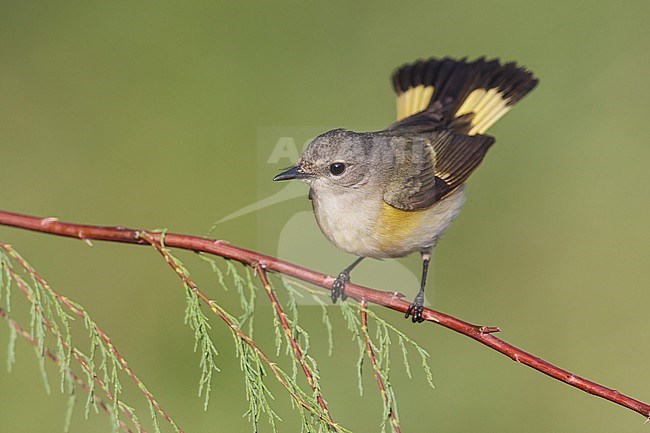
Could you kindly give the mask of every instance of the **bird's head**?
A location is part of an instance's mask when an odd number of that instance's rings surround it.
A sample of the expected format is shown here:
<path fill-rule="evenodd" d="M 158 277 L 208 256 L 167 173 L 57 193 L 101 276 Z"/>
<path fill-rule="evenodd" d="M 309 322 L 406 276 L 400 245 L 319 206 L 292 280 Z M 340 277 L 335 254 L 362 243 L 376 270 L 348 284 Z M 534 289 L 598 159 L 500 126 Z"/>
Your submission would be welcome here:
<path fill-rule="evenodd" d="M 343 193 L 351 188 L 357 188 L 367 182 L 372 169 L 371 153 L 372 147 L 372 141 L 368 139 L 368 134 L 357 133 L 341 129 L 336 129 L 320 135 L 309 144 L 296 165 L 275 176 L 274 181 L 298 179 L 303 180 L 316 192 L 330 190 L 334 192 Z"/>

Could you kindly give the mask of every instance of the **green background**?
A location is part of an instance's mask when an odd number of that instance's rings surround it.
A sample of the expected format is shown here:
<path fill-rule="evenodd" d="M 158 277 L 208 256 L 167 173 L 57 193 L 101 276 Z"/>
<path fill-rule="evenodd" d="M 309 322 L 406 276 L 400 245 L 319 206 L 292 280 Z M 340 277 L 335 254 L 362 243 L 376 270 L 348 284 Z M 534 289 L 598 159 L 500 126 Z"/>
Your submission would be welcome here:
<path fill-rule="evenodd" d="M 0 208 L 86 224 L 120 225 L 202 235 L 219 219 L 285 187 L 269 181 L 281 166 L 264 163 L 274 144 L 268 130 L 297 135 L 298 142 L 331 127 L 384 126 L 393 120 L 394 104 L 387 77 L 396 65 L 422 57 L 487 55 L 520 62 L 541 77 L 540 86 L 490 131 L 498 142 L 468 184 L 466 207 L 436 251 L 432 281 L 435 308 L 475 323 L 501 326 L 504 339 L 565 368 L 645 401 L 650 400 L 649 335 L 650 179 L 650 85 L 650 5 L 647 1 L 595 2 L 327 2 L 317 3 L 109 2 L 1 2 L 0 9 Z M 97 243 L 91 248 L 81 242 L 0 227 L 0 240 L 13 244 L 57 290 L 86 307 L 162 404 L 186 432 L 248 431 L 243 381 L 227 330 L 215 320 L 212 332 L 220 351 L 210 406 L 206 413 L 197 394 L 199 370 L 190 330 L 183 325 L 184 296 L 179 281 L 154 251 L 139 247 Z M 433 325 L 414 326 L 393 313 L 379 312 L 430 351 L 436 389 L 428 389 L 418 368 L 409 381 L 395 356 L 392 383 L 398 395 L 403 431 L 479 432 L 641 432 L 649 429 L 641 416 L 552 380 L 462 336 Z M 281 256 L 332 274 L 351 259 L 325 243 L 308 213 L 309 202 L 302 196 L 217 225 L 213 236 L 246 247 Z M 364 374 L 365 395 L 358 397 L 355 375 L 356 348 L 336 308 L 330 309 L 335 335 L 334 354 L 329 358 L 319 310 L 306 305 L 301 311 L 302 325 L 311 332 L 313 354 L 319 361 L 323 389 L 335 419 L 356 432 L 379 431 L 381 402 L 369 371 Z M 66 398 L 57 392 L 45 394 L 32 348 L 19 339 L 13 373 L 0 368 L 0 432 L 62 431 Z M 398 261 L 364 263 L 354 281 L 392 290 L 414 285 L 415 276 L 395 280 Z M 209 294 L 235 313 L 239 310 L 237 294 L 220 290 L 206 265 L 189 254 L 178 253 Z M 260 293 L 257 340 L 270 353 L 275 352 L 269 310 Z M 72 431 L 111 431 L 104 413 L 84 421 L 82 403 L 73 417 Z M 297 417 L 270 377 L 284 431 L 298 431 Z M 137 391 L 128 389 L 125 396 L 147 420 L 146 406 Z M 13 316 L 27 325 L 26 305 L 15 293 Z M 0 327 L 0 358 L 5 358 L 8 331 Z M 416 273 L 418 258 L 401 261 Z M 299 229 L 282 231 L 290 219 Z"/>

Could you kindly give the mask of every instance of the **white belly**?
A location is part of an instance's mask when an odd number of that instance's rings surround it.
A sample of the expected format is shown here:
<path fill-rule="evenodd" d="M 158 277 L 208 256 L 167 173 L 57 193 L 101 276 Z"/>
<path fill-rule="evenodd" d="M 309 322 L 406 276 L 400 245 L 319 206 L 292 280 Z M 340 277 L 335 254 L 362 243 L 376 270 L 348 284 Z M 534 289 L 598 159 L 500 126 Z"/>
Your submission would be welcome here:
<path fill-rule="evenodd" d="M 329 195 L 325 198 L 313 195 L 312 201 L 317 222 L 325 236 L 337 247 L 349 253 L 359 256 L 378 258 L 402 257 L 413 252 L 426 252 L 432 248 L 458 214 L 464 202 L 464 186 L 426 210 L 418 211 L 417 221 L 409 225 L 408 231 L 399 226 L 397 231 L 381 225 L 382 206 L 386 206 L 380 196 L 366 197 L 357 191 L 339 195 Z"/>
<path fill-rule="evenodd" d="M 317 222 L 322 232 L 335 246 L 349 253 L 360 256 L 367 256 L 373 249 L 375 242 L 372 233 L 373 222 L 378 212 L 380 203 L 376 200 L 366 199 L 359 194 L 355 192 L 342 195 L 330 195 L 326 198 L 321 197 L 317 194 L 313 194 L 312 201 Z"/>

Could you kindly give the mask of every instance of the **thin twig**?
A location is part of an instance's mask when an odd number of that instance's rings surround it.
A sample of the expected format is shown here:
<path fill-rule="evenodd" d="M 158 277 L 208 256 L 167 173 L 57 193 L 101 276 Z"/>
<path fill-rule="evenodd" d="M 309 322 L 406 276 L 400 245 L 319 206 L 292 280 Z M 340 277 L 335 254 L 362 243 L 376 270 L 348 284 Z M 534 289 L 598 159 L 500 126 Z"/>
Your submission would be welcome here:
<path fill-rule="evenodd" d="M 215 314 L 244 342 L 264 361 L 271 370 L 278 381 L 298 404 L 303 407 L 315 416 L 321 419 L 325 422 L 335 431 L 341 431 L 341 427 L 309 404 L 303 398 L 293 391 L 276 364 L 254 343 L 252 339 L 230 320 L 217 304 L 201 291 L 198 287 L 175 262 L 159 241 L 160 237 L 155 233 L 143 232 L 138 232 L 137 236 L 156 249 L 187 287 L 189 287 L 211 310 Z M 165 245 L 167 245 L 167 237 L 165 234 Z"/>
<path fill-rule="evenodd" d="M 650 417 L 650 405 L 624 395 L 613 389 L 608 388 L 553 365 L 498 338 L 493 334 L 497 328 L 477 326 L 440 312 L 424 308 L 423 315 L 426 321 L 435 323 L 471 338 L 518 362 L 569 385 L 617 404 L 636 412 L 647 418 Z M 166 233 L 165 238 L 166 246 L 212 254 L 225 258 L 235 260 L 252 267 L 262 265 L 268 270 L 286 275 L 330 290 L 335 278 L 288 262 L 237 247 L 227 243 L 194 236 Z M 40 218 L 0 211 L 0 225 L 10 226 L 84 240 L 100 240 L 138 244 L 148 243 L 140 234 L 144 232 L 120 227 L 105 227 L 64 223 L 60 222 L 55 218 Z M 403 313 L 408 309 L 410 303 L 402 299 L 403 295 L 398 292 L 385 292 L 349 283 L 346 287 L 346 294 L 357 301 L 364 300 Z M 161 235 L 157 233 L 148 233 L 152 239 L 159 243 Z"/>
<path fill-rule="evenodd" d="M 108 336 L 95 322 L 92 322 L 93 330 L 99 335 L 111 352 L 119 362 L 122 367 L 131 378 L 141 391 L 149 402 L 164 419 L 180 433 L 184 433 L 182 429 L 176 424 L 155 399 L 152 394 L 129 366 L 125 358 L 121 355 Z M 42 286 L 48 290 L 61 304 L 66 306 L 69 310 L 82 319 L 86 319 L 86 314 L 71 302 L 67 297 L 63 296 L 56 291 L 39 275 L 34 270 L 30 265 L 26 263 L 22 257 L 16 254 L 14 250 L 4 243 L 0 242 L 0 248 L 7 252 L 12 258 Z"/>
<path fill-rule="evenodd" d="M 63 337 L 57 331 L 51 322 L 43 316 L 42 321 L 47 328 L 59 341 L 64 349 L 69 351 L 72 355 L 86 372 L 103 390 L 111 401 L 115 401 L 120 409 L 133 423 L 140 433 L 147 433 L 139 424 L 139 423 L 121 401 L 116 399 L 115 393 L 111 392 L 107 384 L 96 375 L 81 355 L 74 347 L 70 347 Z M 31 304 L 38 308 L 28 289 L 21 278 L 19 278 L 11 268 L 7 268 L 10 276 Z"/>
<path fill-rule="evenodd" d="M 401 433 L 400 425 L 393 407 L 390 403 L 384 382 L 381 376 L 380 368 L 373 349 L 368 331 L 367 306 L 366 301 L 362 299 L 359 303 L 359 312 L 361 320 L 361 326 L 362 336 L 364 340 L 367 353 L 372 365 L 374 376 L 376 380 L 385 405 L 388 406 L 390 418 L 394 433 Z"/>
<path fill-rule="evenodd" d="M 20 326 L 16 321 L 9 317 L 4 309 L 0 307 L 0 317 L 4 318 L 15 331 L 20 336 L 36 347 L 39 345 L 37 341 L 31 337 L 30 333 Z M 90 387 L 69 368 L 67 372 L 70 378 L 81 388 L 86 392 L 90 392 Z M 102 411 L 109 415 L 111 415 L 110 409 L 99 396 L 93 394 L 92 398 Z M 49 359 L 59 366 L 61 365 L 61 361 L 53 352 L 46 348 L 45 347 L 44 353 Z M 120 428 L 127 433 L 133 433 L 123 420 L 118 420 Z"/>
<path fill-rule="evenodd" d="M 317 387 L 313 377 L 306 363 L 304 355 L 298 343 L 292 334 L 291 328 L 288 322 L 280 304 L 266 275 L 266 271 L 263 267 L 259 265 L 255 268 L 262 283 L 279 320 L 287 338 L 291 344 L 295 357 L 300 364 L 304 374 L 309 384 L 316 396 L 319 405 L 328 418 L 333 421 L 330 413 L 327 407 L 321 392 Z"/>

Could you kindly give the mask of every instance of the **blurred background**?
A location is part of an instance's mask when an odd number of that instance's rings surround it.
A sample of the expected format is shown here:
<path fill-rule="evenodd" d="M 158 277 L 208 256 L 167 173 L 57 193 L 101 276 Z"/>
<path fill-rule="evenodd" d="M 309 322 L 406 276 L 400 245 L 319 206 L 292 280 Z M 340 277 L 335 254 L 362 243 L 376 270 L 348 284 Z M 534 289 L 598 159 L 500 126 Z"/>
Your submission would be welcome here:
<path fill-rule="evenodd" d="M 312 219 L 304 185 L 289 187 L 269 181 L 290 159 L 270 157 L 281 139 L 300 148 L 310 137 L 334 127 L 378 129 L 394 121 L 394 101 L 388 77 L 396 65 L 431 56 L 486 56 L 516 61 L 537 73 L 541 85 L 489 131 L 498 142 L 468 183 L 465 209 L 436 249 L 430 301 L 435 308 L 474 323 L 502 327 L 502 338 L 551 362 L 644 401 L 650 401 L 649 348 L 650 173 L 650 87 L 647 83 L 650 66 L 650 4 L 646 1 L 607 1 L 485 2 L 419 2 L 236 3 L 159 1 L 69 2 L 0 2 L 0 209 L 88 224 L 118 225 L 204 235 L 217 221 L 252 204 L 253 211 L 217 224 L 211 236 L 336 275 L 352 258 L 326 243 Z M 209 409 L 205 413 L 198 394 L 199 356 L 193 352 L 193 333 L 183 324 L 184 294 L 180 282 L 154 251 L 139 247 L 96 242 L 91 249 L 82 242 L 0 227 L 0 241 L 13 244 L 57 290 L 86 307 L 161 403 L 186 432 L 252 431 L 243 415 L 247 407 L 242 378 L 227 329 L 214 320 L 212 334 L 220 351 Z M 480 432 L 649 431 L 641 416 L 555 381 L 448 330 L 431 325 L 414 326 L 393 312 L 375 310 L 430 351 L 436 390 L 427 389 L 422 371 L 414 367 L 414 380 L 407 379 L 398 352 L 390 374 L 399 402 L 403 431 Z M 310 332 L 325 395 L 335 420 L 356 432 L 380 431 L 381 400 L 369 370 L 364 373 L 365 396 L 358 396 L 355 365 L 358 350 L 336 308 L 329 309 L 334 328 L 334 355 L 327 357 L 327 337 L 317 306 L 301 307 L 301 325 Z M 62 431 L 66 400 L 57 390 L 56 369 L 52 369 L 53 394 L 46 395 L 31 346 L 18 339 L 13 373 L 0 368 L 0 432 Z M 417 283 L 418 257 L 395 261 L 367 261 L 353 276 L 357 283 L 410 293 Z M 208 266 L 190 254 L 177 253 L 207 292 L 227 309 L 239 313 L 237 293 L 220 289 Z M 256 337 L 262 347 L 274 354 L 271 311 L 259 295 Z M 83 420 L 83 402 L 78 402 L 71 431 L 110 432 L 109 419 L 102 413 Z M 287 397 L 270 378 L 283 431 L 300 430 Z M 146 403 L 137 391 L 127 388 L 125 397 L 147 423 Z M 27 308 L 16 292 L 12 316 L 28 326 Z M 0 359 L 6 358 L 9 331 L 0 326 Z"/>

